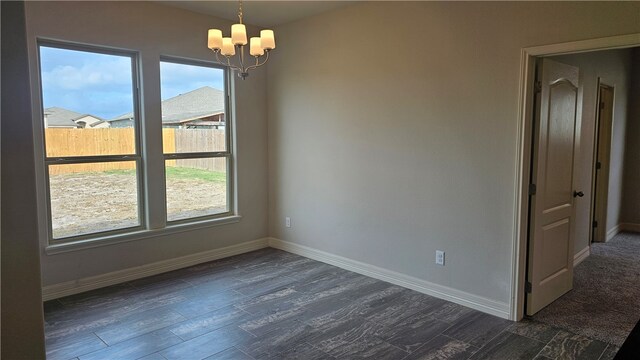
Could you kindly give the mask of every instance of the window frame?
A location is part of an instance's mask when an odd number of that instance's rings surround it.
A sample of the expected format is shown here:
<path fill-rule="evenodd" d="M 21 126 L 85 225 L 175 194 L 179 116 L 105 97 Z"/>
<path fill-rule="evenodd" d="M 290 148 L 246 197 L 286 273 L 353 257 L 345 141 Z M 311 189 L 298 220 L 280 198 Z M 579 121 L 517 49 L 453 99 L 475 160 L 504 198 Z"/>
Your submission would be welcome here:
<path fill-rule="evenodd" d="M 232 134 L 233 128 L 232 122 L 233 117 L 231 111 L 231 100 L 230 80 L 231 73 L 228 68 L 213 62 L 175 56 L 161 55 L 158 64 L 167 63 L 196 66 L 218 69 L 223 71 L 224 87 L 224 91 L 225 147 L 225 151 L 203 152 L 166 153 L 162 149 L 163 163 L 163 171 L 165 178 L 164 194 L 166 227 L 210 220 L 225 218 L 236 215 L 235 205 L 234 188 L 235 183 L 234 174 L 234 167 L 233 138 Z M 217 158 L 226 158 L 226 166 L 227 182 L 226 187 L 227 211 L 220 213 L 213 214 L 174 220 L 168 220 L 166 174 L 166 162 L 170 160 L 193 159 L 214 159 Z M 160 70 L 159 82 L 162 87 L 162 73 Z"/>
<path fill-rule="evenodd" d="M 38 94 L 40 98 L 40 123 L 42 157 L 44 166 L 44 176 L 46 207 L 47 233 L 47 242 L 49 246 L 75 243 L 110 236 L 130 233 L 147 229 L 145 222 L 146 217 L 145 186 L 145 179 L 142 150 L 142 133 L 140 117 L 141 110 L 140 77 L 140 57 L 139 52 L 135 51 L 92 45 L 81 44 L 38 38 L 36 42 L 38 75 Z M 46 128 L 42 120 L 44 112 L 44 99 L 42 77 L 42 56 L 41 51 L 42 47 L 127 57 L 131 59 L 131 65 L 133 108 L 134 117 L 138 120 L 133 123 L 134 132 L 135 154 L 79 156 L 57 156 L 51 157 L 47 156 Z M 51 205 L 51 190 L 49 168 L 53 165 L 62 165 L 95 163 L 97 162 L 135 162 L 136 170 L 136 177 L 138 220 L 139 225 L 111 230 L 94 232 L 58 238 L 53 237 L 53 217 Z"/>

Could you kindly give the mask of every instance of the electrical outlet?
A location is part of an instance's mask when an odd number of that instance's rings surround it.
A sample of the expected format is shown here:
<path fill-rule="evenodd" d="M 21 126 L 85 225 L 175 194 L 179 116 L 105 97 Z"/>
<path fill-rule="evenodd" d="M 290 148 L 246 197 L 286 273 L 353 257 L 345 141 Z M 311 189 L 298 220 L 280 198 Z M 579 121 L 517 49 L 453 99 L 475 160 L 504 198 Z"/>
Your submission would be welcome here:
<path fill-rule="evenodd" d="M 290 217 L 286 217 L 285 220 L 285 226 L 288 228 L 292 227 L 291 226 L 291 219 Z"/>
<path fill-rule="evenodd" d="M 445 253 L 444 251 L 436 250 L 436 264 L 444 266 L 445 260 Z"/>

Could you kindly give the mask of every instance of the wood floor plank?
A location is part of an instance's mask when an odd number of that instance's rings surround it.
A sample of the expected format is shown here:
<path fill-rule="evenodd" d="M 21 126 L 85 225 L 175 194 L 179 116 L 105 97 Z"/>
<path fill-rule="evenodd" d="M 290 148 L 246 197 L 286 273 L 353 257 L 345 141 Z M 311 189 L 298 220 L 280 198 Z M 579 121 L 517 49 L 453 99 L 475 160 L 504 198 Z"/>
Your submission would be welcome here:
<path fill-rule="evenodd" d="M 204 360 L 255 360 L 253 358 L 234 347 L 230 348 L 216 354 L 209 356 Z"/>
<path fill-rule="evenodd" d="M 482 347 L 489 341 L 504 330 L 510 325 L 509 321 L 479 312 L 473 312 L 461 318 L 442 334 L 470 344 L 477 347 Z"/>
<path fill-rule="evenodd" d="M 233 324 L 239 323 L 249 318 L 251 315 L 240 309 L 238 309 L 233 306 L 228 306 L 223 308 L 180 322 L 168 327 L 170 331 L 184 340 L 188 340 L 199 336 L 214 330 Z"/>
<path fill-rule="evenodd" d="M 560 329 L 553 327 L 549 325 L 529 320 L 524 320 L 520 322 L 516 322 L 510 325 L 507 329 L 507 331 L 523 336 L 531 338 L 537 340 L 546 344 L 553 339 L 560 330 Z"/>
<path fill-rule="evenodd" d="M 389 321 L 375 334 L 380 338 L 401 349 L 408 352 L 412 352 L 448 329 L 451 325 L 445 322 L 435 319 L 428 315 L 422 313 L 418 313 L 411 317 L 405 317 L 400 321 Z"/>
<path fill-rule="evenodd" d="M 299 324 L 299 325 L 292 327 L 287 332 L 271 332 L 259 337 L 234 345 L 241 351 L 257 359 L 262 359 L 272 357 L 298 345 L 305 342 L 305 340 L 312 328 L 303 324 Z"/>
<path fill-rule="evenodd" d="M 254 314 L 250 316 L 248 320 L 239 323 L 238 326 L 244 330 L 250 332 L 255 335 L 260 336 L 273 331 L 285 331 L 292 326 L 297 326 L 299 322 L 303 319 L 304 314 L 308 312 L 307 309 L 299 307 L 293 307 L 280 311 Z"/>
<path fill-rule="evenodd" d="M 395 286 L 390 286 L 378 287 L 378 284 L 372 284 L 376 287 L 367 292 L 357 289 L 361 296 L 354 300 L 353 297 L 347 299 L 344 306 L 339 306 L 335 305 L 328 307 L 328 302 L 322 302 L 322 305 L 316 306 L 312 303 L 306 306 L 316 317 L 304 320 L 309 324 L 315 327 L 322 325 L 322 324 L 347 317 L 358 316 L 365 317 L 374 313 L 379 310 L 384 309 L 392 305 L 395 298 L 402 292 L 402 288 Z"/>
<path fill-rule="evenodd" d="M 168 330 L 164 329 L 147 334 L 124 341 L 108 347 L 79 357 L 80 360 L 99 360 L 106 359 L 133 360 L 150 355 L 169 347 L 183 342 L 184 341 Z"/>
<path fill-rule="evenodd" d="M 567 358 L 579 360 L 598 360 L 607 348 L 607 344 L 597 340 L 587 338 L 587 337 L 561 330 L 556 335 L 544 348 L 539 354 L 551 358 Z"/>
<path fill-rule="evenodd" d="M 253 281 L 249 283 L 239 286 L 233 288 L 234 290 L 239 292 L 244 295 L 249 296 L 254 296 L 267 293 L 279 288 L 281 288 L 291 284 L 295 282 L 296 280 L 290 277 L 282 275 L 279 275 L 259 281 Z"/>
<path fill-rule="evenodd" d="M 380 325 L 366 320 L 358 316 L 346 316 L 338 319 L 327 321 L 310 331 L 306 340 L 321 350 L 332 355 L 334 348 L 341 346 L 345 346 L 358 340 L 367 337 L 372 337 L 381 329 Z"/>
<path fill-rule="evenodd" d="M 351 342 L 337 344 L 326 349 L 326 352 L 338 359 L 365 359 L 388 360 L 394 360 L 401 359 L 407 355 L 406 352 L 376 337 L 370 336 L 363 336 Z M 320 347 L 321 351 L 326 348 Z"/>
<path fill-rule="evenodd" d="M 235 306 L 253 314 L 259 313 L 263 313 L 271 311 L 276 311 L 282 308 L 288 308 L 295 306 L 292 302 L 296 299 L 302 296 L 302 294 L 293 289 L 288 287 L 283 287 L 275 290 L 271 292 L 254 297 L 248 297 L 245 299 L 236 303 Z"/>
<path fill-rule="evenodd" d="M 205 358 L 230 348 L 240 342 L 247 343 L 252 343 L 255 337 L 234 325 L 232 325 L 215 330 L 166 349 L 159 353 L 169 360 L 175 360 L 179 359 L 190 360 L 197 360 Z"/>
<path fill-rule="evenodd" d="M 471 359 L 612 359 L 617 348 L 600 342 L 533 321 L 514 323 L 455 304 L 391 284 L 278 250 L 265 249 L 211 262 L 45 303 L 47 353 L 49 359 L 80 360 L 144 359 L 149 360 L 183 359 L 193 360 L 332 359 Z"/>
<path fill-rule="evenodd" d="M 185 300 L 178 302 L 169 307 L 174 311 L 187 318 L 193 318 L 234 304 L 246 298 L 246 296 L 232 290 L 205 291 L 201 290 L 190 291 L 183 294 Z"/>
<path fill-rule="evenodd" d="M 473 355 L 469 360 L 498 360 L 502 359 L 506 360 L 517 359 L 532 359 L 539 353 L 544 346 L 544 343 L 506 331 L 501 333 L 493 339 Z"/>
<path fill-rule="evenodd" d="M 311 345 L 307 343 L 300 343 L 294 347 L 283 352 L 273 356 L 268 359 L 273 360 L 328 360 L 335 359 L 334 357 L 319 350 Z"/>
<path fill-rule="evenodd" d="M 98 350 L 106 348 L 108 346 L 101 339 L 91 332 L 74 334 L 68 336 L 51 338 L 46 339 L 46 347 L 47 359 L 62 359 L 66 360 L 72 358 Z"/>
<path fill-rule="evenodd" d="M 160 353 L 153 353 L 155 354 L 151 354 L 138 359 L 139 360 L 166 360 L 165 356 L 164 358 Z"/>
<path fill-rule="evenodd" d="M 466 360 L 479 349 L 469 344 L 443 335 L 439 335 L 426 343 L 403 359 L 404 360 L 438 359 L 445 360 Z"/>
<path fill-rule="evenodd" d="M 303 280 L 310 279 L 316 276 L 324 274 L 335 274 L 339 272 L 345 272 L 345 271 L 334 266 L 322 263 L 315 261 L 305 261 L 311 259 L 301 259 L 297 262 L 291 263 L 283 265 L 290 270 L 289 277 L 299 280 Z"/>
<path fill-rule="evenodd" d="M 123 341 L 172 325 L 185 320 L 185 318 L 177 313 L 167 309 L 156 309 L 140 313 L 119 322 L 96 331 L 96 335 L 100 337 L 103 341 L 109 345 L 113 345 Z"/>
<path fill-rule="evenodd" d="M 339 286 L 340 284 L 357 283 L 359 279 L 361 281 L 369 279 L 362 275 L 342 270 L 343 271 L 328 272 L 322 273 L 310 278 L 298 281 L 291 285 L 291 288 L 299 292 L 312 294 Z"/>
<path fill-rule="evenodd" d="M 619 351 L 620 349 L 616 346 L 612 344 L 609 344 L 603 353 L 600 359 L 598 360 L 613 360 Z"/>

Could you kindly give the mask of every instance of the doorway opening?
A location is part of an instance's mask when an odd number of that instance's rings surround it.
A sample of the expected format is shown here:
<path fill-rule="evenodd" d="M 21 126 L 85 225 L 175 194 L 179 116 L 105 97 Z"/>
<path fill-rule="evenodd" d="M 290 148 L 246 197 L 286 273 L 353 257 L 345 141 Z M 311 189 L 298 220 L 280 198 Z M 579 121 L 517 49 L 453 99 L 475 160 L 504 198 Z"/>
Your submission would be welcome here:
<path fill-rule="evenodd" d="M 520 320 L 525 316 L 526 290 L 532 289 L 527 280 L 527 271 L 530 267 L 528 241 L 530 233 L 529 221 L 531 204 L 529 192 L 535 193 L 536 189 L 530 186 L 533 173 L 531 165 L 535 155 L 533 149 L 536 131 L 534 118 L 536 103 L 536 69 L 542 60 L 553 56 L 629 48 L 640 46 L 640 33 L 620 36 L 522 49 L 520 105 L 519 109 L 521 120 L 518 131 L 519 141 L 518 167 L 519 185 L 516 195 L 516 207 L 518 211 L 515 221 L 511 315 L 512 320 Z M 588 201 L 586 221 L 589 222 L 586 228 L 580 227 L 581 231 L 586 231 L 587 245 L 584 252 L 578 255 L 583 259 L 589 255 L 589 245 L 592 239 L 596 239 L 592 230 L 592 221 L 595 213 L 594 206 L 598 201 Z M 588 191 L 592 194 L 595 185 L 591 182 L 583 189 L 578 189 L 572 184 L 572 195 L 579 197 L 578 193 Z M 579 142 L 577 151 L 596 151 L 593 142 L 588 148 Z M 563 231 L 570 231 L 572 224 L 568 224 Z M 582 124 L 578 122 L 577 130 L 580 134 Z M 575 115 L 581 119 L 585 115 L 581 113 Z M 611 85 L 603 81 L 602 85 Z M 599 204 L 604 204 L 601 199 Z M 605 181 L 601 178 L 601 183 Z"/>
<path fill-rule="evenodd" d="M 617 98 L 617 84 L 606 77 L 591 76 L 587 79 L 580 74 L 578 83 L 571 82 L 571 69 L 554 70 L 553 61 L 566 66 L 570 57 L 586 53 L 601 54 L 606 50 L 627 49 L 640 46 L 640 33 L 622 36 L 522 49 L 520 108 L 521 121 L 519 131 L 519 188 L 515 198 L 519 213 L 516 217 L 512 291 L 512 320 L 521 320 L 528 313 L 532 315 L 573 288 L 573 267 L 590 256 L 592 241 L 599 242 L 611 237 L 612 231 L 607 235 L 607 208 L 613 208 L 607 196 L 612 182 L 621 182 L 622 176 L 605 176 L 603 172 L 621 171 L 621 165 L 604 161 L 621 147 L 611 140 L 615 131 L 614 107 L 600 109 L 600 102 Z M 580 240 L 574 243 L 567 241 L 555 249 L 548 247 L 557 244 L 547 241 L 547 248 L 536 248 L 539 258 L 535 258 L 531 246 L 536 239 L 571 239 L 571 236 Z M 582 81 L 591 81 L 595 99 L 589 98 L 582 87 Z M 575 122 L 557 122 L 562 116 L 554 115 L 553 111 L 564 111 Z M 546 179 L 551 186 L 544 187 L 545 170 L 556 171 L 555 178 Z M 586 159 L 589 163 L 574 175 L 575 163 Z M 535 265 L 545 270 L 536 278 L 532 272 Z M 546 84 L 540 82 L 545 74 L 545 62 L 549 77 Z M 542 154 L 548 166 L 540 166 L 539 159 Z M 560 134 L 551 135 L 548 131 L 554 126 Z M 585 105 L 587 100 L 594 104 L 591 110 Z M 592 118 L 591 123 L 584 123 L 584 118 Z M 589 133 L 592 138 L 576 136 Z M 549 161 L 548 154 L 558 154 Z M 573 171 L 566 171 L 569 163 Z M 545 236 L 539 236 L 539 232 L 547 232 Z M 540 107 L 546 100 L 547 106 Z M 554 212 L 560 215 L 552 218 Z"/>

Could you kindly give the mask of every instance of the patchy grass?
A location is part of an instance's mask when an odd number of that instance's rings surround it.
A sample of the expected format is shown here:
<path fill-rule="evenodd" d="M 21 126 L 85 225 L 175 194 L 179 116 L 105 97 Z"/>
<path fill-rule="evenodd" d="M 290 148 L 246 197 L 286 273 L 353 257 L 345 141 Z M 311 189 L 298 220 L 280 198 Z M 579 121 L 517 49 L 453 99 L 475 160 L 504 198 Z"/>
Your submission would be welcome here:
<path fill-rule="evenodd" d="M 187 179 L 195 179 L 212 182 L 217 182 L 226 183 L 226 172 L 211 171 L 207 170 L 198 169 L 183 167 L 174 167 L 170 166 L 166 168 L 166 173 L 168 177 L 180 178 Z"/>
<path fill-rule="evenodd" d="M 53 236 L 57 239 L 84 234 L 91 234 L 104 231 L 127 228 L 140 224 L 138 208 L 143 205 L 138 204 L 139 193 L 134 170 L 122 170 L 84 172 L 54 175 L 50 176 L 51 210 Z M 167 203 L 167 216 L 170 221 L 175 220 L 193 218 L 227 212 L 227 186 L 223 172 L 213 172 L 197 169 L 168 167 L 166 203 Z"/>
<path fill-rule="evenodd" d="M 209 182 L 226 183 L 226 172 L 211 171 L 207 170 L 183 167 L 168 166 L 166 169 L 166 173 L 167 177 L 179 179 L 195 179 Z M 104 172 L 110 174 L 134 175 L 136 171 L 132 169 L 130 170 L 110 170 Z"/>

